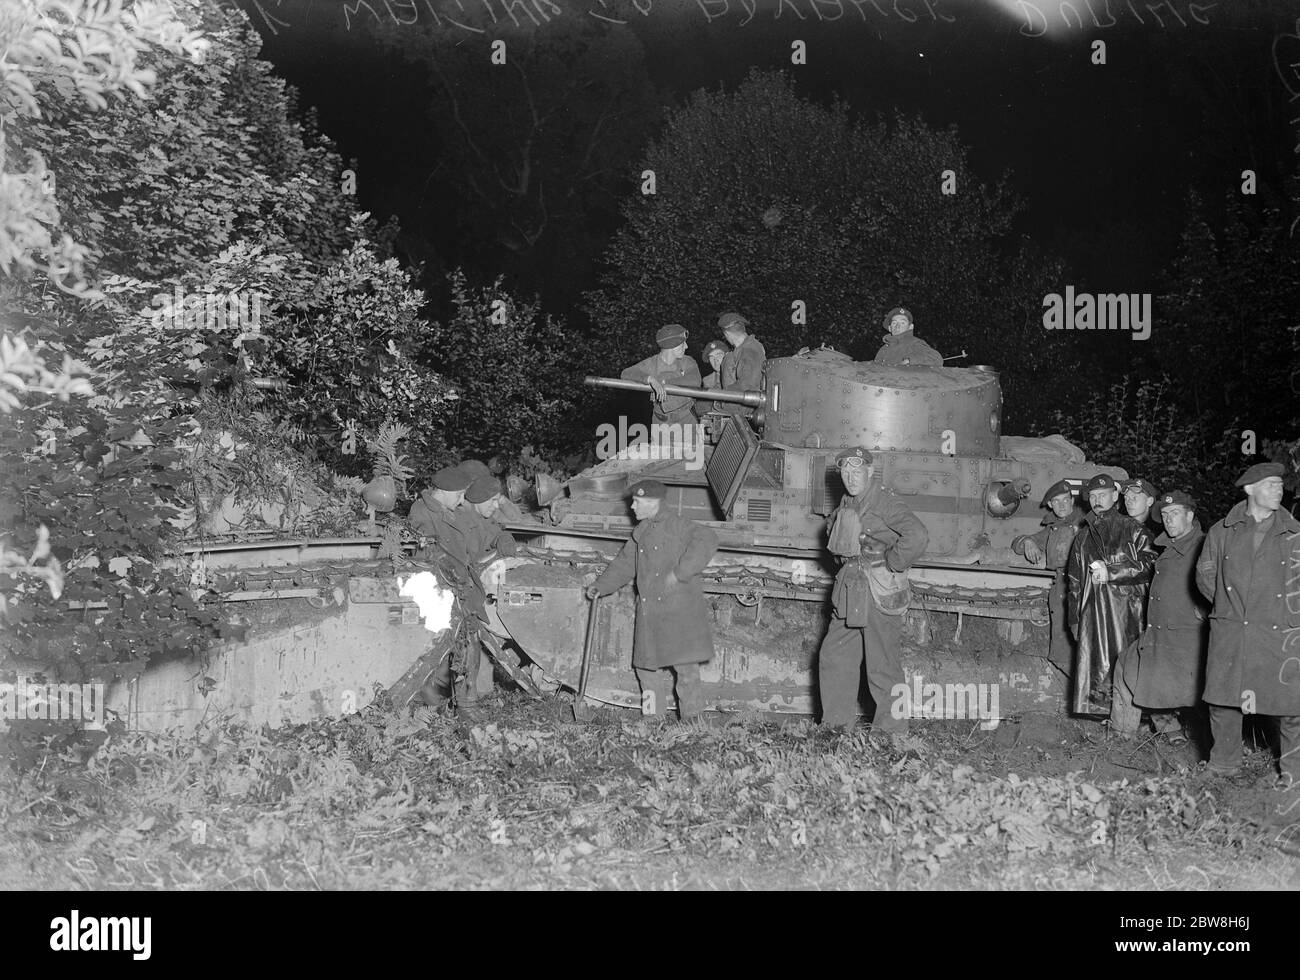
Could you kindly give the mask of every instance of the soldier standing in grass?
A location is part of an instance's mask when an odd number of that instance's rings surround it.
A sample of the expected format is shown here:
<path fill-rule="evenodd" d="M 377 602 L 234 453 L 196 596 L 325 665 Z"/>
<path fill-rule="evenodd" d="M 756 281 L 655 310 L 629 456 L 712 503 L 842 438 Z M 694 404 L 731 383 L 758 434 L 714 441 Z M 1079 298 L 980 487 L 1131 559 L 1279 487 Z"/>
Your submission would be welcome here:
<path fill-rule="evenodd" d="M 828 549 L 843 562 L 832 589 L 832 616 L 819 652 L 819 691 L 822 708 L 822 725 L 828 730 L 849 728 L 856 720 L 859 687 L 864 658 L 869 691 L 875 704 L 873 727 L 882 731 L 902 733 L 908 728 L 906 719 L 893 716 L 893 687 L 906 683 L 901 661 L 901 617 L 906 611 L 910 594 L 905 571 L 922 555 L 928 543 L 928 533 L 920 520 L 883 486 L 873 467 L 871 453 L 861 446 L 839 452 L 836 463 L 847 493 L 831 519 Z"/>
<path fill-rule="evenodd" d="M 1050 626 L 1049 659 L 1068 674 L 1073 665 L 1073 646 L 1066 627 L 1066 566 L 1071 544 L 1084 518 L 1082 509 L 1077 505 L 1072 487 L 1067 481 L 1062 480 L 1049 487 L 1040 506 L 1049 508 L 1049 514 L 1042 519 L 1042 529 L 1032 535 L 1021 535 L 1012 540 L 1012 550 L 1034 564 L 1039 564 L 1055 573 L 1048 599 Z"/>
<path fill-rule="evenodd" d="M 1201 703 L 1208 632 L 1208 605 L 1196 587 L 1196 565 L 1205 536 L 1196 517 L 1196 503 L 1189 494 L 1176 489 L 1158 499 L 1164 530 L 1154 543 L 1162 550 L 1155 563 L 1148 602 L 1146 627 L 1136 648 L 1125 655 L 1119 680 L 1127 688 L 1126 697 L 1134 706 L 1133 726 L 1140 724 L 1140 709 L 1147 709 L 1154 732 L 1167 737 L 1172 744 L 1186 743 L 1188 730 L 1199 737 L 1205 728 L 1197 710 Z"/>
<path fill-rule="evenodd" d="M 1242 765 L 1242 713 L 1277 716 L 1281 754 L 1281 787 L 1292 788 L 1300 778 L 1300 523 L 1281 507 L 1284 469 L 1281 463 L 1268 462 L 1251 465 L 1236 482 L 1247 496 L 1209 530 L 1197 567 L 1197 586 L 1213 604 L 1203 700 L 1208 704 L 1213 744 L 1208 768 L 1220 774 L 1238 773 Z"/>
<path fill-rule="evenodd" d="M 1069 610 L 1071 627 L 1078 644 L 1074 684 L 1073 709 L 1077 714 L 1112 715 L 1113 671 L 1123 652 L 1140 636 L 1146 592 L 1156 557 L 1153 538 L 1147 529 L 1116 508 L 1120 492 L 1114 479 L 1106 474 L 1096 474 L 1086 486 L 1091 509 L 1072 544 L 1068 562 Z"/>
<path fill-rule="evenodd" d="M 661 716 L 675 683 L 679 717 L 684 721 L 697 716 L 703 708 L 699 677 L 700 664 L 712 660 L 713 650 L 709 613 L 698 576 L 717 551 L 717 538 L 713 531 L 669 511 L 664 504 L 667 488 L 657 480 L 641 480 L 630 489 L 631 504 L 637 523 L 630 538 L 612 562 L 586 590 L 588 598 L 607 595 L 634 581 L 637 595 L 632 661 L 642 692 L 643 714 Z"/>

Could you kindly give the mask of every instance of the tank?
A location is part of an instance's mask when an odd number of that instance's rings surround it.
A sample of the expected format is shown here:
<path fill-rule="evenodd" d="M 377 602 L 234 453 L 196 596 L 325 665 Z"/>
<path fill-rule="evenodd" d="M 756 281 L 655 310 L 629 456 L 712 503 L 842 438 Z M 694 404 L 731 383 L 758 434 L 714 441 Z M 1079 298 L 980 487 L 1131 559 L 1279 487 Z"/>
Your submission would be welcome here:
<path fill-rule="evenodd" d="M 929 529 L 928 550 L 909 572 L 913 598 L 904 619 L 904 668 L 917 710 L 933 685 L 992 685 L 995 707 L 980 716 L 985 722 L 1026 711 L 1064 711 L 1068 677 L 1048 660 L 1047 594 L 1053 575 L 1012 552 L 1012 539 L 1041 529 L 1043 492 L 1062 478 L 1078 489 L 1096 472 L 1126 478 L 1123 469 L 1096 465 L 1059 435 L 1040 439 L 1003 436 L 1001 384 L 993 367 L 885 367 L 823 348 L 767 361 L 762 392 L 739 393 L 670 387 L 668 392 L 696 397 L 710 436 L 702 442 L 649 438 L 606 459 L 561 486 L 539 486 L 539 501 L 547 506 L 546 523 L 511 528 L 526 545 L 518 556 L 497 561 L 484 576 L 498 625 L 532 661 L 536 681 L 577 688 L 586 650 L 585 697 L 614 706 L 639 708 L 639 689 L 631 665 L 635 597 L 630 587 L 600 600 L 590 625 L 591 606 L 582 592 L 628 538 L 634 523 L 625 493 L 632 481 L 652 477 L 668 485 L 665 507 L 715 530 L 721 546 L 701 578 L 713 618 L 715 658 L 700 671 L 706 702 L 713 709 L 817 714 L 816 655 L 830 613 L 829 594 L 836 568 L 825 547 L 828 519 L 844 493 L 834 459 L 839 449 L 862 444 L 871 450 L 883 485 L 901 498 Z M 588 377 L 591 386 L 649 391 L 640 383 Z"/>

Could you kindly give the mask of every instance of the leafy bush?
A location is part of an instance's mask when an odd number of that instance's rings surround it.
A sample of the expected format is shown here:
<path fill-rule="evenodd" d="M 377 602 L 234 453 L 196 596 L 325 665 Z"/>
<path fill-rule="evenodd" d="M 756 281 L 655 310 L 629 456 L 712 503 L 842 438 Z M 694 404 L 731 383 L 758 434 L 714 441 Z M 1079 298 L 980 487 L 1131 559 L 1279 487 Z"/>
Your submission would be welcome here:
<path fill-rule="evenodd" d="M 458 395 L 445 423 L 445 438 L 453 453 L 470 456 L 514 455 L 526 444 L 552 448 L 588 441 L 575 422 L 574 411 L 578 395 L 576 362 L 581 356 L 560 321 L 540 315 L 537 303 L 522 303 L 505 291 L 500 277 L 491 287 L 472 288 L 458 269 L 449 279 L 455 313 L 448 321 L 431 323 L 422 339 L 423 357 L 454 385 Z"/>

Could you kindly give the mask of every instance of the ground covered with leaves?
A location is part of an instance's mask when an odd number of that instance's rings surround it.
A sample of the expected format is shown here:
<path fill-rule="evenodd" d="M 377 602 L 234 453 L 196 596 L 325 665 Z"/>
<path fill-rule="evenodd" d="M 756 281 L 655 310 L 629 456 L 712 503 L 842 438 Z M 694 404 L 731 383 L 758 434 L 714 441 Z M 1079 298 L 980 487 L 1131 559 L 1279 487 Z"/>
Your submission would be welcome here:
<path fill-rule="evenodd" d="M 1267 752 L 1249 758 L 1247 778 L 1229 782 L 1199 774 L 1185 755 L 1152 738 L 1122 742 L 1095 725 L 1030 715 L 987 732 L 963 723 L 914 723 L 913 734 L 897 742 L 862 732 L 830 739 L 805 722 L 735 715 L 717 724 L 659 724 L 623 712 L 576 724 L 566 703 L 499 695 L 486 703 L 491 721 L 468 724 L 427 712 L 395 712 L 379 701 L 358 715 L 273 732 L 217 723 L 188 736 L 120 735 L 95 748 L 49 742 L 40 756 L 0 772 L 0 883 L 12 888 L 205 889 L 466 888 L 788 888 L 1023 889 L 1102 888 L 1294 888 L 1300 885 L 1300 861 L 1276 845 L 1300 811 L 1269 785 Z"/>

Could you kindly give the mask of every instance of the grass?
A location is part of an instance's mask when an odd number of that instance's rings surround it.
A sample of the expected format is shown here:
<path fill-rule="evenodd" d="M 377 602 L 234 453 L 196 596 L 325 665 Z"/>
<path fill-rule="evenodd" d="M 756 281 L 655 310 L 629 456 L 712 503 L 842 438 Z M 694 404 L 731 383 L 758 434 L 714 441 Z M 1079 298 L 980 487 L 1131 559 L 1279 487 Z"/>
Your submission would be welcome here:
<path fill-rule="evenodd" d="M 49 737 L 19 765 L 0 771 L 0 880 L 12 888 L 178 889 L 501 888 L 667 889 L 872 888 L 911 889 L 1117 889 L 1296 888 L 1300 863 L 1272 845 L 1285 824 L 1283 795 L 1262 786 L 1269 759 L 1259 751 L 1248 761 L 1261 786 L 1207 779 L 1156 739 L 1118 740 L 1096 725 L 1032 715 L 988 733 L 962 723 L 914 723 L 913 734 L 897 744 L 865 732 L 829 739 L 808 724 L 747 715 L 722 726 L 662 725 L 621 713 L 575 724 L 565 703 L 499 695 L 487 704 L 492 721 L 468 726 L 418 708 L 414 714 L 390 711 L 381 699 L 359 715 L 270 732 L 219 722 L 189 735 L 117 734 L 98 747 Z"/>

